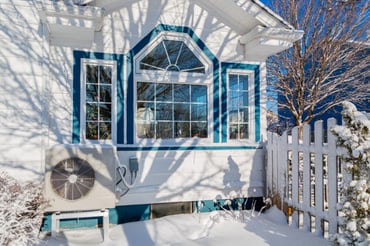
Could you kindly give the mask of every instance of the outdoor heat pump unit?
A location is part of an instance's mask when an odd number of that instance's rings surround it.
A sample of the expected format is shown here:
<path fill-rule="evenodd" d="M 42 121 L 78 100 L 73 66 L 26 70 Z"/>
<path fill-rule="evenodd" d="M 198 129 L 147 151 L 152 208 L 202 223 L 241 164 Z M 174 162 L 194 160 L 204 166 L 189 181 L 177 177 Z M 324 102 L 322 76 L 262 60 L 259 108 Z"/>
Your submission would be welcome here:
<path fill-rule="evenodd" d="M 118 160 L 113 146 L 107 145 L 86 146 L 74 145 L 59 145 L 46 150 L 45 157 L 46 172 L 45 175 L 45 195 L 51 204 L 46 210 L 50 212 L 77 211 L 99 210 L 101 209 L 112 208 L 116 206 L 115 181 L 115 177 Z"/>

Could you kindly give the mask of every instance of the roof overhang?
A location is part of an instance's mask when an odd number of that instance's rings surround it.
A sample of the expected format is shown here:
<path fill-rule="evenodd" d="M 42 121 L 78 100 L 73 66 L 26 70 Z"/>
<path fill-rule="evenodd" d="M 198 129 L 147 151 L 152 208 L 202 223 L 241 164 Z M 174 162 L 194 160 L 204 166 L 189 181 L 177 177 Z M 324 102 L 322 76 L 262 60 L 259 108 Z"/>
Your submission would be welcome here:
<path fill-rule="evenodd" d="M 57 44 L 61 45 L 70 43 L 76 45 L 81 44 L 78 46 L 89 47 L 92 45 L 94 38 L 94 32 L 101 29 L 104 14 L 102 8 L 90 6 L 80 6 L 72 4 L 68 4 L 61 2 L 55 2 L 41 3 L 39 2 L 37 6 L 42 22 L 46 24 L 49 34 L 49 39 L 52 44 Z"/>
<path fill-rule="evenodd" d="M 279 28 L 266 27 L 260 26 L 256 26 L 254 29 L 247 33 L 242 36 L 239 41 L 244 47 L 244 54 L 246 58 L 251 57 L 257 60 L 266 60 L 270 56 L 292 47 L 293 43 L 298 40 L 302 38 L 304 32 L 299 30 Z"/>
<path fill-rule="evenodd" d="M 299 40 L 302 36 L 304 32 L 295 29 L 258 0 L 189 0 L 210 11 L 239 35 L 240 44 L 244 46 L 245 54 L 245 59 L 261 61 L 266 60 L 268 57 L 291 47 L 295 41 Z M 101 29 L 104 16 L 120 8 L 123 4 L 127 4 L 127 1 L 117 0 L 66 0 L 62 1 L 41 1 L 37 1 L 38 5 L 38 10 L 42 20 L 47 26 L 49 33 L 50 44 L 68 45 L 68 43 L 83 47 L 90 47 L 94 41 L 94 32 L 99 31 Z M 127 0 L 130 2 L 135 2 L 135 0 Z"/>

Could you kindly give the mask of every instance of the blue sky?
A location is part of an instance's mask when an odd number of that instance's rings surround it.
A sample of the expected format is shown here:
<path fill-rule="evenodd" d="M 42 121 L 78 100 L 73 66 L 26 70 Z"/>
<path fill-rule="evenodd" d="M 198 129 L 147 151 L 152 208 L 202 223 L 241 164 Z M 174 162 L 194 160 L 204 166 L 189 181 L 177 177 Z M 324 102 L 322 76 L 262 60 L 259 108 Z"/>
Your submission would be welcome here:
<path fill-rule="evenodd" d="M 271 8 L 271 6 L 272 0 L 260 0 L 261 2 L 270 8 Z"/>

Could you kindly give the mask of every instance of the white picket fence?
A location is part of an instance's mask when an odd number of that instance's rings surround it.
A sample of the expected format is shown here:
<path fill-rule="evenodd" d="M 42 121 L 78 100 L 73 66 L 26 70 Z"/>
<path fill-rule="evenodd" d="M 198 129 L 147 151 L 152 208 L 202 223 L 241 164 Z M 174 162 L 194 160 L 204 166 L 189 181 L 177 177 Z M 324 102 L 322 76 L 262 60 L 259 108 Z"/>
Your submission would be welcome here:
<path fill-rule="evenodd" d="M 272 133 L 268 133 L 266 175 L 266 192 L 268 196 L 275 197 L 282 210 L 288 214 L 291 224 L 301 228 L 305 228 L 316 234 L 327 237 L 336 233 L 338 229 L 338 213 L 336 207 L 340 194 L 340 189 L 343 178 L 342 168 L 340 156 L 341 150 L 336 145 L 336 137 L 328 130 L 324 130 L 323 125 L 323 121 L 316 121 L 313 131 L 309 125 L 304 125 L 302 134 L 304 138 L 299 139 L 299 131 L 298 127 L 292 129 L 291 136 L 285 132 L 282 136 Z M 327 123 L 329 129 L 337 124 L 335 119 L 329 119 Z M 310 133 L 313 132 L 314 139 L 313 140 Z"/>

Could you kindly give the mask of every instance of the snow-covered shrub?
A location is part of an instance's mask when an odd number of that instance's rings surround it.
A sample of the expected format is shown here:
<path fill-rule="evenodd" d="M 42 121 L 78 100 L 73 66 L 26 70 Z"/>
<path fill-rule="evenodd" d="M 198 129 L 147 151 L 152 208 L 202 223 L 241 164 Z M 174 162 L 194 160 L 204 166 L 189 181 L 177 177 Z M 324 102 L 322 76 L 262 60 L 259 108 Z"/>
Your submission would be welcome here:
<path fill-rule="evenodd" d="M 21 184 L 4 172 L 0 172 L 0 245 L 32 245 L 38 241 L 38 236 L 43 217 L 43 212 L 48 204 L 43 195 L 42 184 L 31 183 Z"/>
<path fill-rule="evenodd" d="M 347 174 L 348 179 L 344 179 L 343 188 L 343 193 L 340 201 L 338 205 L 338 209 L 343 219 L 340 224 L 341 229 L 340 233 L 336 234 L 333 239 L 338 245 L 368 245 L 370 230 L 370 224 L 369 220 L 370 212 L 370 127 L 370 121 L 365 113 L 359 112 L 352 103 L 346 102 L 343 105 L 342 118 L 343 116 L 343 126 L 336 126 L 331 130 L 338 138 L 338 145 L 346 149 L 346 153 L 342 156 Z"/>

